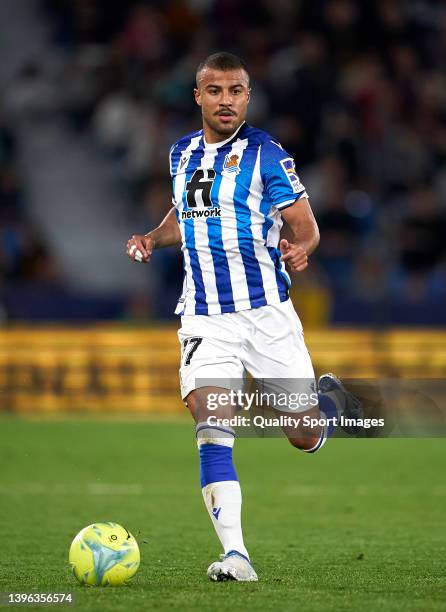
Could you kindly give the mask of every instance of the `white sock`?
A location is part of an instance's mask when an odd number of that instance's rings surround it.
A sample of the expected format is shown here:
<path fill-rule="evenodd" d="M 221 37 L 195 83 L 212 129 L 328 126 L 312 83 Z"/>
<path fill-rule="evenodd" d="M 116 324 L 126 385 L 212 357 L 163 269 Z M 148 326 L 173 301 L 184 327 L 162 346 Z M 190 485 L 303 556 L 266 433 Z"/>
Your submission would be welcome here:
<path fill-rule="evenodd" d="M 233 464 L 232 455 L 232 449 L 234 444 L 235 432 L 230 428 L 210 426 L 206 422 L 197 423 L 196 430 L 197 443 L 200 454 L 200 464 L 202 492 L 205 504 L 219 539 L 222 544 L 225 554 L 233 549 L 249 558 L 243 539 L 241 523 L 241 511 L 242 501 L 241 490 Z"/>
<path fill-rule="evenodd" d="M 204 501 L 212 521 L 225 553 L 235 550 L 246 556 L 249 560 L 249 554 L 244 544 L 241 523 L 241 514 L 242 498 L 240 485 L 238 481 L 223 481 L 206 485 L 202 490 Z"/>

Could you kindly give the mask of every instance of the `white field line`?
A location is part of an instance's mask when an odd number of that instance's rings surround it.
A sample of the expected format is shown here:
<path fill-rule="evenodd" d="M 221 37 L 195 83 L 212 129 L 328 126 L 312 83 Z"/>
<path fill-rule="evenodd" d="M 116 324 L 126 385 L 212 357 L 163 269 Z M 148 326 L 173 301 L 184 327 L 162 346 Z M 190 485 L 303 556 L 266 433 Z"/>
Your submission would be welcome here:
<path fill-rule="evenodd" d="M 141 484 L 136 483 L 132 484 L 129 483 L 123 484 L 91 483 L 87 487 L 88 492 L 93 495 L 139 495 L 143 493 L 143 488 Z"/>
<path fill-rule="evenodd" d="M 392 483 L 388 485 L 359 485 L 349 488 L 348 497 L 357 497 L 392 496 L 406 496 L 425 495 L 428 497 L 442 497 L 446 496 L 446 486 L 438 485 L 431 487 L 411 485 L 396 485 Z M 344 495 L 348 484 L 346 483 L 340 486 L 332 485 L 328 486 L 324 485 L 317 485 L 296 484 L 284 487 L 280 489 L 280 494 L 293 497 L 327 497 Z M 245 490 L 252 493 L 255 488 L 249 485 L 245 487 Z"/>
<path fill-rule="evenodd" d="M 114 495 L 141 495 L 149 490 L 140 483 L 87 483 L 83 485 L 64 483 L 20 482 L 18 483 L 0 483 L 0 495 L 93 495 L 99 496 Z M 380 495 L 405 496 L 424 495 L 428 497 L 446 497 L 446 485 L 436 485 L 431 487 L 411 485 L 396 485 L 392 483 L 388 485 L 375 484 L 371 485 L 363 484 L 354 486 L 349 489 L 349 496 L 366 497 Z M 338 496 L 345 493 L 346 486 L 294 484 L 280 488 L 280 495 L 295 497 L 325 497 Z M 250 494 L 254 494 L 258 486 L 247 482 L 243 489 Z M 150 490 L 157 493 L 165 487 L 155 483 L 150 486 Z M 190 487 L 180 486 L 185 491 Z"/>
<path fill-rule="evenodd" d="M 143 486 L 139 483 L 89 483 L 84 486 L 74 485 L 74 486 L 67 483 L 56 483 L 52 484 L 48 483 L 35 482 L 29 483 L 23 482 L 21 483 L 12 483 L 10 484 L 0 483 L 0 495 L 83 495 L 87 494 L 92 495 L 120 495 L 124 496 L 133 495 L 141 495 L 143 492 Z"/>

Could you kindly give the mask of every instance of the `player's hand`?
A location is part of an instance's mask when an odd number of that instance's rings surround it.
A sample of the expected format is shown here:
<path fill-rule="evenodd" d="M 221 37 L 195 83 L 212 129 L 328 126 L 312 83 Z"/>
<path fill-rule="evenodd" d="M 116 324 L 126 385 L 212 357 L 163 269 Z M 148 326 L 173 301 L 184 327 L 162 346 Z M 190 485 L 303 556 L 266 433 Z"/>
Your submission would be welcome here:
<path fill-rule="evenodd" d="M 155 244 L 154 240 L 150 237 L 145 235 L 134 235 L 127 241 L 127 247 L 126 251 L 129 258 L 133 261 L 144 263 L 149 263 Z"/>
<path fill-rule="evenodd" d="M 286 239 L 281 239 L 279 247 L 282 254 L 281 260 L 285 262 L 289 265 L 291 271 L 296 272 L 300 272 L 304 270 L 308 265 L 308 257 L 306 252 L 304 248 L 293 243 L 289 243 Z"/>

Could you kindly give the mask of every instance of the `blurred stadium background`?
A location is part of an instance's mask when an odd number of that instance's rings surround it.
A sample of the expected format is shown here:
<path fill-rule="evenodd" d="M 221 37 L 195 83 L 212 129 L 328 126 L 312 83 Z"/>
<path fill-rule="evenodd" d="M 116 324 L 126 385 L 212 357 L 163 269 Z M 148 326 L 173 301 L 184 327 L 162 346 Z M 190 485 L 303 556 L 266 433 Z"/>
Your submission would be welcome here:
<path fill-rule="evenodd" d="M 157 252 L 149 266 L 132 265 L 124 253 L 127 237 L 155 226 L 171 206 L 167 156 L 172 141 L 201 125 L 192 97 L 195 67 L 208 53 L 225 48 L 241 55 L 251 69 L 253 94 L 248 121 L 273 133 L 295 158 L 320 226 L 322 241 L 308 271 L 294 277 L 293 300 L 306 328 L 308 345 L 317 368 L 333 370 L 343 376 L 390 376 L 444 377 L 446 362 L 446 99 L 446 7 L 444 2 L 423 0 L 243 0 L 2 0 L 0 7 L 0 293 L 0 408 L 6 411 L 46 411 L 121 410 L 174 412 L 182 409 L 178 395 L 176 322 L 172 311 L 182 283 L 181 255 L 175 248 Z"/>

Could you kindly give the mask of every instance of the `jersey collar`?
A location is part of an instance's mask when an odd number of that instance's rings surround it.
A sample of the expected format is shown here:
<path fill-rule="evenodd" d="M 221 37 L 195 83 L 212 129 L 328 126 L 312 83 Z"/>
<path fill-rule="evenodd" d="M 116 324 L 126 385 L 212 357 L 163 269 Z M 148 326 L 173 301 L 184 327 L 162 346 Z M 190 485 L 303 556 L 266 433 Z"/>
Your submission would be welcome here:
<path fill-rule="evenodd" d="M 205 139 L 204 133 L 204 129 L 203 132 L 203 138 L 204 148 L 208 149 L 209 150 L 214 150 L 230 142 L 237 134 L 245 124 L 247 122 L 243 121 L 241 124 L 233 134 L 225 140 L 214 143 L 207 143 Z"/>

